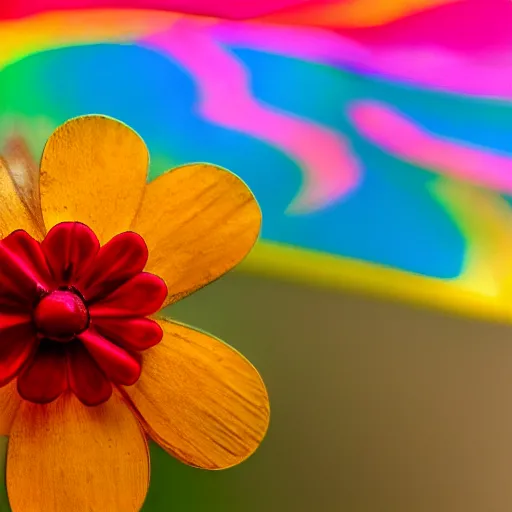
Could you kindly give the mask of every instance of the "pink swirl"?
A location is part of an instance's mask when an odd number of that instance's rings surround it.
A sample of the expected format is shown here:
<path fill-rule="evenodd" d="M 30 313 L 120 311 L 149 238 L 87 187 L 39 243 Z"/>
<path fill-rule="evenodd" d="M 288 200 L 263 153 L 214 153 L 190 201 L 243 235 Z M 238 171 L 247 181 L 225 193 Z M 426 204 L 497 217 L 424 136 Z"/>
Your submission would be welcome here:
<path fill-rule="evenodd" d="M 496 153 L 455 140 L 441 137 L 429 132 L 401 114 L 386 105 L 371 101 L 361 101 L 352 105 L 348 113 L 359 132 L 379 147 L 398 158 L 448 177 L 458 179 L 504 193 L 512 193 L 512 157 Z"/>
<path fill-rule="evenodd" d="M 198 111 L 207 119 L 219 125 L 242 132 L 264 141 L 281 150 L 296 162 L 303 172 L 303 182 L 301 190 L 288 209 L 295 213 L 303 213 L 324 207 L 351 192 L 360 180 L 359 165 L 346 140 L 339 134 L 326 128 L 288 113 L 280 112 L 275 108 L 260 102 L 253 97 L 250 90 L 250 77 L 242 63 L 205 33 L 185 23 L 178 23 L 165 32 L 144 38 L 142 43 L 149 47 L 159 50 L 180 64 L 194 79 L 199 89 Z"/>

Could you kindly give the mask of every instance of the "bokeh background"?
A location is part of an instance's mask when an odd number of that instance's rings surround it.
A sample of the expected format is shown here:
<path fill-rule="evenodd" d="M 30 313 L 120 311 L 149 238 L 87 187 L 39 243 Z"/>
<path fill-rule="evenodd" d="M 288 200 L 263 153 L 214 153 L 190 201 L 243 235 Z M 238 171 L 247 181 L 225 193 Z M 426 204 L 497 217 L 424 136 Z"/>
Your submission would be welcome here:
<path fill-rule="evenodd" d="M 503 0 L 267 0 L 237 2 L 197 0 L 9 0 L 0 4 L 0 151 L 16 166 L 14 148 L 23 147 L 36 163 L 47 138 L 56 127 L 73 116 L 95 113 L 110 115 L 130 124 L 145 139 L 151 154 L 150 179 L 179 164 L 204 160 L 230 168 L 250 185 L 262 207 L 264 221 L 261 241 L 238 270 L 168 310 L 170 316 L 210 331 L 242 351 L 261 370 L 269 389 L 273 410 L 270 433 L 258 452 L 242 466 L 224 472 L 205 472 L 183 466 L 153 446 L 152 482 L 144 512 L 184 511 L 213 512 L 309 511 L 390 512 L 506 512 L 512 507 L 512 342 L 511 338 L 512 170 L 511 130 L 512 112 L 512 1 Z"/>

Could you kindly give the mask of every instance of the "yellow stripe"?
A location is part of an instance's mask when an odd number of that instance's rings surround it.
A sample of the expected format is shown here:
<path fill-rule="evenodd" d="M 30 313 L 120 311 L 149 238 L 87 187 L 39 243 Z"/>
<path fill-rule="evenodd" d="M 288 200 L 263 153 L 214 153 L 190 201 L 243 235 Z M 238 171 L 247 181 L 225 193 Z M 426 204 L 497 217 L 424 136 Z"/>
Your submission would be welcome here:
<path fill-rule="evenodd" d="M 132 41 L 156 32 L 166 30 L 175 22 L 184 16 L 177 13 L 150 10 L 104 9 L 71 11 L 45 12 L 21 19 L 0 21 L 0 32 L 2 36 L 0 51 L 0 69 L 30 55 L 52 49 L 61 47 L 85 45 L 101 42 L 121 42 Z"/>
<path fill-rule="evenodd" d="M 259 242 L 251 253 L 238 267 L 241 272 L 288 280 L 299 283 L 333 289 L 346 290 L 389 299 L 403 301 L 417 305 L 469 317 L 501 322 L 512 323 L 512 317 L 509 305 L 495 296 L 487 296 L 472 289 L 465 289 L 456 279 L 450 280 L 439 279 L 411 273 L 363 261 L 318 252 L 299 249 L 289 246 L 266 242 Z"/>

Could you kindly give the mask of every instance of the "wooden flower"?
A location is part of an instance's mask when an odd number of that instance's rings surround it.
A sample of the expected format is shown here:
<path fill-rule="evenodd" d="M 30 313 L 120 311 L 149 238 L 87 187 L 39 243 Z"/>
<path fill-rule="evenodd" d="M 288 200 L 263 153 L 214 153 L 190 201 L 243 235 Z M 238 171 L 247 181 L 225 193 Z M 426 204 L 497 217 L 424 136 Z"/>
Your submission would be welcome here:
<path fill-rule="evenodd" d="M 265 387 L 256 369 L 235 350 L 203 332 L 159 317 L 156 312 L 211 282 L 236 265 L 249 252 L 259 234 L 261 215 L 254 197 L 244 183 L 228 171 L 210 164 L 193 164 L 176 168 L 147 184 L 148 151 L 139 136 L 121 122 L 99 116 L 86 116 L 67 122 L 52 134 L 43 153 L 39 176 L 21 175 L 0 162 L 0 423 L 0 434 L 9 435 L 6 475 L 8 494 L 13 512 L 139 512 L 149 485 L 148 436 L 183 463 L 206 469 L 226 468 L 242 462 L 258 447 L 268 428 L 269 406 Z"/>

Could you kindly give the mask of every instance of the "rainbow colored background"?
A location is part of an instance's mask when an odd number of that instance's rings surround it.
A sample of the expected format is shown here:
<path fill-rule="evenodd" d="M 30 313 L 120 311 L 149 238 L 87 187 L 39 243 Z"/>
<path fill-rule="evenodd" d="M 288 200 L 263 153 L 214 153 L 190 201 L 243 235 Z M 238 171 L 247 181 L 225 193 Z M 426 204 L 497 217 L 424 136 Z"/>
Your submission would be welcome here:
<path fill-rule="evenodd" d="M 152 156 L 151 179 L 173 166 L 194 161 L 208 161 L 230 168 L 250 185 L 261 205 L 264 218 L 262 239 L 241 270 L 328 287 L 339 287 L 387 296 L 469 316 L 510 322 L 512 231 L 512 58 L 512 1 L 503 0 L 266 0 L 239 2 L 199 0 L 13 0 L 0 4 L 0 144 L 15 135 L 24 137 L 37 159 L 50 132 L 67 119 L 81 114 L 98 113 L 114 116 L 136 129 L 147 142 Z M 158 465 L 172 464 L 156 456 L 155 485 L 165 486 L 164 471 L 190 471 L 168 468 L 158 474 Z M 166 501 L 151 494 L 147 510 L 166 510 Z M 216 476 L 204 476 L 203 498 L 213 492 Z"/>
<path fill-rule="evenodd" d="M 376 3 L 365 0 L 287 0 L 237 3 L 197 1 L 45 0 L 6 2 L 0 8 L 0 95 L 0 141 L 16 130 L 29 140 L 34 154 L 39 155 L 45 139 L 56 126 L 72 116 L 94 112 L 118 117 L 136 129 L 147 140 L 152 156 L 151 177 L 185 161 L 212 161 L 235 171 L 251 186 L 261 204 L 265 220 L 262 241 L 245 268 L 331 285 L 351 286 L 476 315 L 509 318 L 501 297 L 509 295 L 503 248 L 509 245 L 510 195 L 512 191 L 512 161 L 507 127 L 511 119 L 511 87 L 512 5 L 508 0 L 395 0 Z"/>

